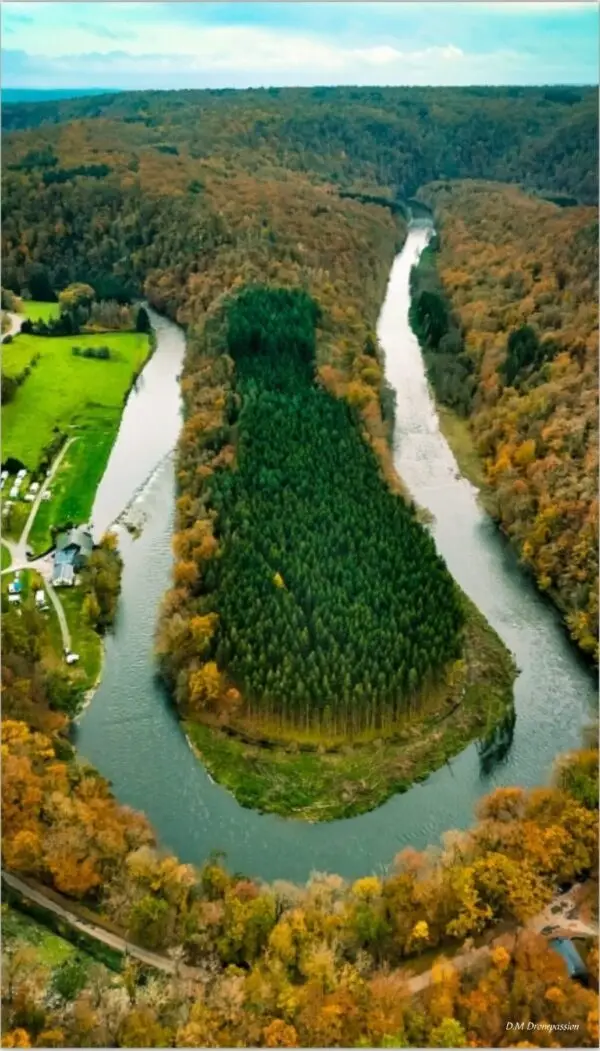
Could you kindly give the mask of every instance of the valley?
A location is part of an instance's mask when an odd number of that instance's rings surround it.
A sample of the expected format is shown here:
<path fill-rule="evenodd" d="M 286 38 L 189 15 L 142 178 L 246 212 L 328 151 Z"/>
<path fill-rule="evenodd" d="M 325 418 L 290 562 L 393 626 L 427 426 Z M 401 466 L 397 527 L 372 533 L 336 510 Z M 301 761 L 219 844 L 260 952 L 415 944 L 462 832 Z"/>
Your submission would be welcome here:
<path fill-rule="evenodd" d="M 582 920 L 590 989 L 574 983 L 535 920 L 566 887 L 597 885 L 597 750 L 593 732 L 597 505 L 593 495 L 597 253 L 592 234 L 595 95 L 588 89 L 340 89 L 127 93 L 5 106 L 3 304 L 25 328 L 3 326 L 3 488 L 18 491 L 3 521 L 3 864 L 8 884 L 60 903 L 68 938 L 72 915 L 108 934 L 98 941 L 136 947 L 134 957 L 100 968 L 7 913 L 13 985 L 4 998 L 9 1046 L 461 1046 L 503 1039 L 508 999 L 520 988 L 532 1017 L 574 1017 L 585 1047 L 594 1044 L 595 916 Z M 91 554 L 76 567 L 82 585 L 63 590 L 67 630 L 82 650 L 79 668 L 65 667 L 64 627 L 56 609 L 38 609 L 47 549 L 61 549 L 88 522 Z"/>

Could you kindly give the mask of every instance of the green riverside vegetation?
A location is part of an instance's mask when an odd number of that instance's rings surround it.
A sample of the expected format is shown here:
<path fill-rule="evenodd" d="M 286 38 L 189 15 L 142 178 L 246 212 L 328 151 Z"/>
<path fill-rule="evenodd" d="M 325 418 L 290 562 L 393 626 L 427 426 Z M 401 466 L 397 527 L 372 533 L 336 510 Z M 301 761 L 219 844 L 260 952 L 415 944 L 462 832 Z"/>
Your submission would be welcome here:
<path fill-rule="evenodd" d="M 52 499 L 41 503 L 28 540 L 36 554 L 50 548 L 53 530 L 69 524 L 86 522 L 90 514 L 96 490 L 105 468 L 118 430 L 124 402 L 134 379 L 150 353 L 149 335 L 141 332 L 106 332 L 70 336 L 48 336 L 23 333 L 15 337 L 3 352 L 3 376 L 10 378 L 18 377 L 18 385 L 10 401 L 2 405 L 3 457 L 23 464 L 35 475 L 48 467 L 67 438 L 73 438 L 51 483 Z M 24 523 L 19 504 L 12 509 L 7 531 L 16 536 Z M 106 346 L 110 355 L 104 359 L 91 356 Z M 36 307 L 58 307 L 52 303 L 35 303 Z M 83 354 L 73 354 L 73 347 L 82 349 Z"/>

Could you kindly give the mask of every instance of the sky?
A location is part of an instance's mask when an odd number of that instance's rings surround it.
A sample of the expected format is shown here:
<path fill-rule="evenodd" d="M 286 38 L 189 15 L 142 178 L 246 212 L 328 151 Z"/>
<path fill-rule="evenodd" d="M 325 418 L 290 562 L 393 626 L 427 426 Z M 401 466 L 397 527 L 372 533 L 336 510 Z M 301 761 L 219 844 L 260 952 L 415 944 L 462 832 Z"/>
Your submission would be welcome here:
<path fill-rule="evenodd" d="M 598 7 L 596 2 L 442 2 L 270 2 L 189 3 L 115 2 L 7 2 L 2 3 L 2 83 L 4 88 L 104 88 L 135 89 L 354 84 L 402 85 L 531 84 L 590 84 L 598 82 Z"/>

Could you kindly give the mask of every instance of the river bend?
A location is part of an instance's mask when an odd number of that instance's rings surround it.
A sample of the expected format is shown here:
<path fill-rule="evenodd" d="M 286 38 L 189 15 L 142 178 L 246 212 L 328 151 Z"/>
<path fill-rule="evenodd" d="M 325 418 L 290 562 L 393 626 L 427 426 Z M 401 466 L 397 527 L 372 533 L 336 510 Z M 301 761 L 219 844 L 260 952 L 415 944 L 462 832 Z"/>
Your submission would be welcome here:
<path fill-rule="evenodd" d="M 446 830 L 470 825 L 478 798 L 498 785 L 547 783 L 556 755 L 578 745 L 596 698 L 593 677 L 566 638 L 559 619 L 517 565 L 515 557 L 477 502 L 475 489 L 461 475 L 439 425 L 426 380 L 420 348 L 408 324 L 409 273 L 430 236 L 427 227 L 412 226 L 403 249 L 393 265 L 377 331 L 386 356 L 386 374 L 397 393 L 395 463 L 416 501 L 433 514 L 432 532 L 451 572 L 513 652 L 520 671 L 515 687 L 516 724 L 485 755 L 475 743 L 428 779 L 368 814 L 324 824 L 309 824 L 243 809 L 228 792 L 214 783 L 192 752 L 154 670 L 153 639 L 159 602 L 169 584 L 175 491 L 172 451 L 180 424 L 180 403 L 177 379 L 183 358 L 184 336 L 177 326 L 151 315 L 157 330 L 157 348 L 130 396 L 117 440 L 93 509 L 94 529 L 101 532 L 133 497 L 145 519 L 138 540 L 122 530 L 121 548 L 125 562 L 116 631 L 107 639 L 104 677 L 95 697 L 75 728 L 77 749 L 109 779 L 120 802 L 146 812 L 162 844 L 187 862 L 201 863 L 213 851 L 224 851 L 229 867 L 255 877 L 304 881 L 313 870 L 336 872 L 348 878 L 385 870 L 399 850 L 410 844 L 419 849 L 436 842 Z"/>

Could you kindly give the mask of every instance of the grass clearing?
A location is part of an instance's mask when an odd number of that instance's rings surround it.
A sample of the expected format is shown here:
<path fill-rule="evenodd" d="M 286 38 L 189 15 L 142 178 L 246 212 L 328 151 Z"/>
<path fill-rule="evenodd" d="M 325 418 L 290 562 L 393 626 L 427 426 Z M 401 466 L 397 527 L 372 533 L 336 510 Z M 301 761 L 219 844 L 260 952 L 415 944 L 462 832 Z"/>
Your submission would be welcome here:
<path fill-rule="evenodd" d="M 28 540 L 35 554 L 40 554 L 52 545 L 52 529 L 88 521 L 96 490 L 104 472 L 119 427 L 123 406 L 135 375 L 139 372 L 149 354 L 150 342 L 147 334 L 118 332 L 64 337 L 45 337 L 20 335 L 5 349 L 3 367 L 7 375 L 17 375 L 29 366 L 32 370 L 17 391 L 13 401 L 2 407 L 3 458 L 13 457 L 35 472 L 49 444 L 60 434 L 75 438 L 51 483 L 51 499 L 42 502 Z M 29 509 L 17 502 L 4 524 L 7 536 L 17 539 Z M 84 348 L 110 347 L 111 358 L 106 361 L 74 356 L 72 346 Z"/>
<path fill-rule="evenodd" d="M 3 458 L 14 457 L 32 470 L 37 466 L 45 449 L 60 431 L 66 434 L 78 433 L 92 414 L 96 428 L 113 427 L 120 417 L 125 397 L 133 379 L 148 355 L 149 341 L 145 333 L 118 333 L 61 337 L 18 336 L 5 350 L 3 366 L 8 375 L 14 374 L 39 356 L 26 380 L 19 388 L 13 401 L 2 407 Z M 75 345 L 84 348 L 109 346 L 112 359 L 105 361 L 74 356 L 71 349 Z"/>
<path fill-rule="evenodd" d="M 2 518 L 2 533 L 7 539 L 17 541 L 21 535 L 31 508 L 30 505 L 21 501 L 16 501 L 10 509 L 8 514 Z"/>
<path fill-rule="evenodd" d="M 46 302 L 30 300 L 22 300 L 22 311 L 29 320 L 34 321 L 42 320 L 45 322 L 58 318 L 60 313 L 59 302 Z"/>
<path fill-rule="evenodd" d="M 71 644 L 72 651 L 79 654 L 80 660 L 78 666 L 85 674 L 89 688 L 95 685 L 100 675 L 103 657 L 103 646 L 102 637 L 88 624 L 83 615 L 82 610 L 83 602 L 85 597 L 80 587 L 60 589 L 59 596 L 62 602 L 72 639 Z"/>
<path fill-rule="evenodd" d="M 12 561 L 10 552 L 8 548 L 3 544 L 1 546 L 1 557 L 0 568 L 4 570 L 10 567 Z"/>
<path fill-rule="evenodd" d="M 43 966 L 53 969 L 60 966 L 77 951 L 72 944 L 54 933 L 35 920 L 9 906 L 4 906 L 2 912 L 2 933 L 4 944 L 9 945 L 16 941 L 22 941 L 36 948 L 39 961 Z"/>
<path fill-rule="evenodd" d="M 501 748 L 507 736 L 502 727 L 511 723 L 515 666 L 503 643 L 472 603 L 463 595 L 467 616 L 464 632 L 467 673 L 462 698 L 451 708 L 447 698 L 398 726 L 392 735 L 360 744 L 349 742 L 331 751 L 297 749 L 299 745 L 264 747 L 200 723 L 185 722 L 185 729 L 197 754 L 216 781 L 231 791 L 240 804 L 258 810 L 311 821 L 325 821 L 349 817 L 374 809 L 395 793 L 404 792 L 416 781 L 421 781 L 476 739 L 486 743 L 482 750 L 482 762 L 493 761 L 494 748 Z"/>
<path fill-rule="evenodd" d="M 72 523 L 86 523 L 89 519 L 96 490 L 104 472 L 120 423 L 120 411 L 111 415 L 105 410 L 95 411 L 90 409 L 84 424 L 80 427 L 75 440 L 70 446 L 51 482 L 51 500 L 41 502 L 29 536 L 29 542 L 35 554 L 41 554 L 52 545 L 52 529 Z"/>
<path fill-rule="evenodd" d="M 103 638 L 88 624 L 83 615 L 82 610 L 85 595 L 80 587 L 59 588 L 56 592 L 62 604 L 71 636 L 71 650 L 81 658 L 75 668 L 81 671 L 85 677 L 84 688 L 89 689 L 95 686 L 101 673 L 103 658 Z M 46 615 L 48 619 L 48 643 L 51 653 L 63 660 L 63 642 L 57 615 L 51 603 Z"/>

